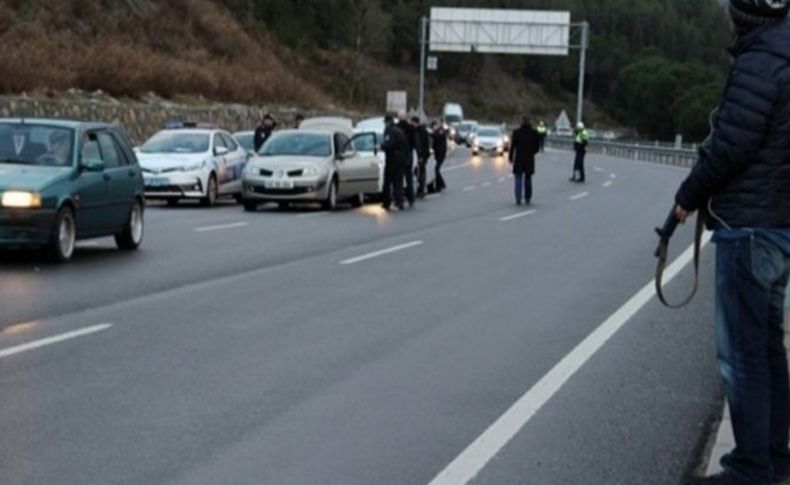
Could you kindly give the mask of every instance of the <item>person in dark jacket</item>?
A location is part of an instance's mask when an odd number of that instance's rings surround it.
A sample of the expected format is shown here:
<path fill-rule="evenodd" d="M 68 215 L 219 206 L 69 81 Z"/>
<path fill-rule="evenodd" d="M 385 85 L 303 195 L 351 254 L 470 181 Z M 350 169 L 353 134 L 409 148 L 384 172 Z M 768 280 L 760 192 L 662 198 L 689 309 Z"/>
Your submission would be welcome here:
<path fill-rule="evenodd" d="M 413 206 L 415 201 L 414 174 L 414 152 L 416 149 L 416 128 L 408 119 L 407 113 L 404 110 L 398 113 L 399 121 L 397 125 L 400 130 L 406 135 L 410 149 L 410 154 L 407 160 L 404 162 L 403 175 L 405 179 L 405 187 L 406 197 L 410 206 Z"/>
<path fill-rule="evenodd" d="M 790 425 L 790 394 L 783 326 L 785 290 L 790 272 L 790 27 L 785 19 L 790 8 L 790 0 L 730 0 L 730 14 L 738 36 L 731 52 L 734 59 L 719 108 L 712 121 L 712 131 L 700 150 L 698 162 L 676 193 L 675 216 L 683 222 L 691 212 L 707 209 L 707 223 L 714 231 L 713 239 L 716 244 L 716 338 L 719 367 L 724 380 L 736 447 L 720 460 L 725 472 L 696 483 L 763 484 L 779 483 L 790 477 L 790 450 L 788 446 L 788 429 Z"/>
<path fill-rule="evenodd" d="M 513 171 L 515 183 L 515 197 L 517 206 L 522 204 L 522 195 L 524 200 L 529 206 L 532 198 L 532 179 L 535 169 L 535 154 L 539 151 L 540 143 L 539 133 L 533 128 L 529 118 L 525 117 L 522 122 L 521 126 L 512 133 L 509 151 L 509 158 L 510 162 L 513 166 Z"/>
<path fill-rule="evenodd" d="M 430 157 L 430 135 L 425 124 L 421 122 L 419 117 L 413 117 L 411 121 L 415 128 L 415 144 L 417 155 L 417 175 L 418 181 L 417 198 L 424 198 L 426 194 L 427 163 Z"/>
<path fill-rule="evenodd" d="M 383 202 L 382 207 L 389 211 L 393 197 L 396 205 L 400 210 L 404 210 L 403 193 L 403 169 L 406 165 L 406 160 L 411 158 L 411 147 L 406 135 L 394 122 L 393 116 L 387 115 L 385 118 L 385 125 L 384 138 L 381 147 L 385 154 L 385 166 L 383 194 Z"/>
<path fill-rule="evenodd" d="M 435 188 L 438 193 L 446 189 L 446 185 L 441 173 L 441 168 L 446 158 L 448 142 L 447 144 L 448 134 L 442 121 L 438 123 L 434 122 L 432 124 L 432 132 L 431 136 L 435 162 Z"/>
<path fill-rule="evenodd" d="M 271 135 L 276 125 L 274 118 L 270 113 L 266 113 L 262 119 L 261 122 L 255 131 L 253 140 L 256 154 Z"/>

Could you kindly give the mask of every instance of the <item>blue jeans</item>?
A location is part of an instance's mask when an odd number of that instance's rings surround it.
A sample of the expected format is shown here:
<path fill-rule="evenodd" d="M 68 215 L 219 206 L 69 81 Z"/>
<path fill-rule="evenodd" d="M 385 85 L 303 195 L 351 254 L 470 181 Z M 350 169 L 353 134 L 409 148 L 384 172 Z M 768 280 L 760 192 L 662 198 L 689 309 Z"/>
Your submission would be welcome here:
<path fill-rule="evenodd" d="M 790 425 L 790 388 L 783 327 L 785 291 L 790 273 L 790 229 L 732 229 L 715 231 L 714 240 L 717 244 L 716 265 L 716 333 L 718 360 L 729 404 L 736 446 L 732 452 L 722 458 L 723 467 L 746 481 L 762 484 L 769 484 L 790 475 L 790 451 L 788 447 L 788 429 Z"/>
<path fill-rule="evenodd" d="M 531 201 L 532 195 L 532 175 L 524 173 L 514 173 L 515 189 L 515 197 L 517 202 L 524 200 L 528 203 Z M 523 193 L 523 199 L 521 198 Z"/>

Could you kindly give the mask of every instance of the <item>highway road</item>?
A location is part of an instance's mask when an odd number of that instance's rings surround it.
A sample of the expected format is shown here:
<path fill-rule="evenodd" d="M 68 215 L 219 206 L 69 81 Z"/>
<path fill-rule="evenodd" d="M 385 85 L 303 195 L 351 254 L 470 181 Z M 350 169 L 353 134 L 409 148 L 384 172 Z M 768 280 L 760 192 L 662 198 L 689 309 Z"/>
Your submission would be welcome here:
<path fill-rule="evenodd" d="M 691 306 L 677 312 L 662 308 L 652 296 L 654 226 L 663 221 L 684 169 L 590 155 L 587 185 L 569 184 L 573 154 L 554 150 L 539 156 L 532 207 L 514 205 L 509 166 L 504 159 L 472 157 L 461 147 L 447 160 L 448 191 L 420 202 L 412 211 L 386 213 L 375 205 L 329 213 L 308 206 L 279 211 L 269 206 L 250 214 L 229 202 L 215 208 L 150 206 L 146 213 L 146 236 L 140 252 L 119 254 L 109 238 L 81 243 L 73 263 L 61 266 L 42 263 L 34 252 L 0 254 L 0 484 L 451 484 L 679 484 L 697 464 L 721 401 L 713 347 L 711 247 L 704 251 L 701 293 Z M 669 293 L 679 297 L 692 283 L 688 264 L 669 285 Z M 688 226 L 674 240 L 673 259 L 692 243 Z"/>

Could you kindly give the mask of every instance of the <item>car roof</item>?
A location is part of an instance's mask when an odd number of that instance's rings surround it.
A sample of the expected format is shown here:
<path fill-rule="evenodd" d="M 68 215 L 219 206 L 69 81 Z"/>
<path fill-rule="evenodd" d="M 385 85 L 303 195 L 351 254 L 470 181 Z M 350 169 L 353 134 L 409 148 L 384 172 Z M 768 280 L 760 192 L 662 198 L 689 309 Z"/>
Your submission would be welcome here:
<path fill-rule="evenodd" d="M 243 130 L 245 131 L 240 131 L 232 133 L 233 136 L 241 136 L 254 135 L 254 131 L 252 130 Z"/>
<path fill-rule="evenodd" d="M 86 130 L 93 129 L 99 129 L 111 127 L 117 127 L 117 125 L 109 123 L 92 122 L 88 122 L 73 120 L 50 118 L 0 118 L 0 123 L 21 124 L 42 124 L 57 127 Z"/>
<path fill-rule="evenodd" d="M 350 134 L 353 128 L 353 122 L 350 118 L 336 117 L 316 117 L 303 120 L 299 125 L 299 129 L 306 129 L 324 131 L 335 131 L 347 134 Z"/>
<path fill-rule="evenodd" d="M 212 134 L 218 132 L 223 132 L 225 131 L 214 128 L 181 128 L 169 129 L 169 128 L 158 131 L 157 133 L 167 132 L 170 133 L 195 134 Z"/>
<path fill-rule="evenodd" d="M 293 129 L 279 130 L 272 133 L 272 136 L 280 136 L 290 134 L 307 134 L 327 136 L 330 136 L 334 133 L 330 130 L 318 129 L 307 128 L 309 129 L 303 129 Z"/>

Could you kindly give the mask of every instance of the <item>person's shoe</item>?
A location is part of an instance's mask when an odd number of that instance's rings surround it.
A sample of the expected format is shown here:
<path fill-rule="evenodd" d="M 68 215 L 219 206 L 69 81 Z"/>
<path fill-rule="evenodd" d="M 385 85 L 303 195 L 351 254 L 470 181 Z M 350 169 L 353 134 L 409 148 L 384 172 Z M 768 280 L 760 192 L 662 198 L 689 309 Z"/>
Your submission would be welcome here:
<path fill-rule="evenodd" d="M 425 192 L 421 192 L 423 191 L 419 192 L 418 192 L 416 197 L 419 199 L 424 199 L 425 197 Z"/>
<path fill-rule="evenodd" d="M 531 204 L 531 200 L 526 200 L 525 203 L 525 205 L 530 206 Z"/>
<path fill-rule="evenodd" d="M 397 207 L 400 211 L 404 211 L 405 209 L 404 204 L 398 204 Z"/>
<path fill-rule="evenodd" d="M 520 200 L 516 200 L 516 205 L 520 206 L 521 204 L 522 206 L 522 201 Z"/>
<path fill-rule="evenodd" d="M 724 471 L 708 477 L 701 477 L 695 478 L 688 482 L 688 485 L 753 485 L 751 482 L 745 481 L 728 471 Z"/>
<path fill-rule="evenodd" d="M 381 208 L 382 207 L 385 211 L 390 211 L 390 205 L 386 204 L 382 204 Z"/>
<path fill-rule="evenodd" d="M 571 182 L 577 182 L 577 179 L 574 177 L 572 177 L 568 180 Z"/>

